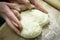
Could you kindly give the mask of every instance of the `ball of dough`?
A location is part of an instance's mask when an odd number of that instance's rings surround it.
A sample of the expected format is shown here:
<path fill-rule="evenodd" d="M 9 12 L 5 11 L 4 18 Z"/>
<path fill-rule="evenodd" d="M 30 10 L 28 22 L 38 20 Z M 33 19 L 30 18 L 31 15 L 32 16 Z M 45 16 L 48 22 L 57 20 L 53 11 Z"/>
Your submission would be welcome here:
<path fill-rule="evenodd" d="M 22 37 L 27 38 L 34 38 L 41 34 L 42 28 L 43 25 L 48 23 L 48 14 L 43 13 L 40 11 L 36 9 L 32 9 L 34 10 L 30 10 L 22 12 L 21 13 L 21 21 L 23 28 L 23 29 L 20 34 Z"/>

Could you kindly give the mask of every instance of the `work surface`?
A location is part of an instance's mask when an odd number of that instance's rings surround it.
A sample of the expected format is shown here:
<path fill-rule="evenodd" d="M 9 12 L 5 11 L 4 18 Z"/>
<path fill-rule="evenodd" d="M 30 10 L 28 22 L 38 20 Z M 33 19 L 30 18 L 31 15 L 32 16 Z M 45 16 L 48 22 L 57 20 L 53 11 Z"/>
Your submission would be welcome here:
<path fill-rule="evenodd" d="M 59 40 L 60 36 L 59 38 L 60 34 L 60 11 L 57 10 L 46 3 L 42 1 L 40 3 L 48 12 L 50 20 L 50 24 L 49 24 L 44 28 L 43 29 L 42 34 L 36 38 L 30 39 L 26 39 L 19 36 L 14 33 L 16 32 L 14 32 L 10 29 L 6 23 L 2 25 L 2 27 L 0 29 L 0 40 Z"/>

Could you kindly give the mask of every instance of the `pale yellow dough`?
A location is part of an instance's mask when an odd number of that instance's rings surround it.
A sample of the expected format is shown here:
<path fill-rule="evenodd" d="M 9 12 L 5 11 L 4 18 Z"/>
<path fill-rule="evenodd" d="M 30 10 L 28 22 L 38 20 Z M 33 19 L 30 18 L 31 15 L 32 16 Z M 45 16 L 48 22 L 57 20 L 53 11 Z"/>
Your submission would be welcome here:
<path fill-rule="evenodd" d="M 23 26 L 23 30 L 21 31 L 20 35 L 25 38 L 34 38 L 41 34 L 42 29 L 42 25 L 43 26 L 49 22 L 48 14 L 43 13 L 40 11 L 36 9 L 32 9 L 34 10 L 30 10 L 22 12 L 21 13 L 21 22 Z"/>

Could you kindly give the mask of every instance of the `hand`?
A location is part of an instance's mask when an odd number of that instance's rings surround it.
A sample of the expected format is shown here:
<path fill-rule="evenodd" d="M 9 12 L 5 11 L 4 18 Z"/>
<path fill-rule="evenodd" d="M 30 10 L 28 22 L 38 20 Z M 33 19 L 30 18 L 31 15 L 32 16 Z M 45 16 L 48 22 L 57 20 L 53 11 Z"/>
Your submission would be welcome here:
<path fill-rule="evenodd" d="M 41 11 L 45 13 L 49 13 L 39 4 L 36 0 L 16 0 L 17 2 L 25 4 L 25 5 L 30 8 L 29 6 L 31 5 L 29 4 L 33 4 L 35 7 L 36 8 Z"/>
<path fill-rule="evenodd" d="M 11 28 L 18 34 L 19 34 L 22 29 L 22 26 L 18 18 L 20 17 L 19 10 L 20 12 L 20 6 L 16 5 L 18 4 L 12 3 L 0 2 L 0 16 L 4 18 L 6 21 L 6 22 L 10 27 Z"/>

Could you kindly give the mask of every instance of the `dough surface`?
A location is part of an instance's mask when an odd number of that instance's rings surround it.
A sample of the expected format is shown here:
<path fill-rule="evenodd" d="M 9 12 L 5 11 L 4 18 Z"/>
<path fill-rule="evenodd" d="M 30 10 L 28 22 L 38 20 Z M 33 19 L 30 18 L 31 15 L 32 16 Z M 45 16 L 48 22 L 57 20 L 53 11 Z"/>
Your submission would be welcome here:
<path fill-rule="evenodd" d="M 32 9 L 34 10 L 30 10 L 22 12 L 21 13 L 21 21 L 23 28 L 23 29 L 20 34 L 22 37 L 27 38 L 34 38 L 40 35 L 42 31 L 42 26 L 43 26 L 49 22 L 48 15 L 48 14 L 43 13 L 40 11 L 36 9 Z"/>

